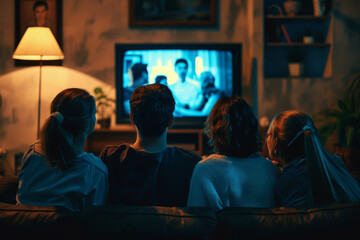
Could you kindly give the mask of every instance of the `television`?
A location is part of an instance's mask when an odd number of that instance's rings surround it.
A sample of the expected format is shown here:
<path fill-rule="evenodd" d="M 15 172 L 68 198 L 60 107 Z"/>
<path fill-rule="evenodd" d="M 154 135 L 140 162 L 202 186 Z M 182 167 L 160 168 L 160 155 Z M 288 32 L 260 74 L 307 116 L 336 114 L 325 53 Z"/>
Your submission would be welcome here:
<path fill-rule="evenodd" d="M 143 43 L 139 44 L 115 44 L 115 61 L 116 65 L 115 70 L 116 104 L 116 124 L 130 124 L 129 113 L 129 102 L 128 97 L 124 100 L 125 90 L 131 82 L 131 76 L 129 76 L 129 70 L 134 64 L 139 63 L 147 64 L 146 68 L 148 73 L 148 84 L 155 83 L 155 79 L 160 76 L 166 78 L 166 83 L 172 91 L 176 102 L 174 114 L 174 120 L 172 128 L 193 129 L 202 129 L 209 112 L 203 111 L 199 114 L 200 109 L 193 109 L 184 113 L 178 110 L 181 108 L 176 96 L 179 96 L 174 87 L 180 78 L 175 69 L 175 63 L 177 59 L 184 59 L 188 62 L 187 73 L 187 78 L 191 84 L 190 88 L 197 87 L 197 95 L 201 95 L 203 88 L 201 82 L 203 78 L 201 77 L 203 72 L 210 72 L 217 92 L 224 96 L 238 95 L 241 96 L 241 87 L 242 45 L 239 43 L 170 43 L 160 44 Z M 185 88 L 182 89 L 182 96 L 193 101 L 196 96 L 186 96 L 196 92 Z M 208 105 L 215 104 L 209 102 Z M 189 105 L 185 104 L 188 109 Z M 196 97 L 201 98 L 201 96 Z"/>

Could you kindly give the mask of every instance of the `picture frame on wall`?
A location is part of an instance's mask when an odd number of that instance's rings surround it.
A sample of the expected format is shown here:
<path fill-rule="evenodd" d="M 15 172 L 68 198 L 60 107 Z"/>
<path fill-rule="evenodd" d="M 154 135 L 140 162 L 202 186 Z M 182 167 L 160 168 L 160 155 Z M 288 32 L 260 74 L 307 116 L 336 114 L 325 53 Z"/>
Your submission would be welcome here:
<path fill-rule="evenodd" d="M 217 23 L 217 0 L 189 0 L 185 1 L 181 0 L 129 0 L 129 26 L 132 27 L 216 27 Z"/>
<path fill-rule="evenodd" d="M 15 0 L 15 46 L 14 44 L 15 50 L 27 28 L 30 27 L 42 26 L 50 28 L 60 47 L 62 49 L 63 45 L 62 38 L 62 7 L 63 5 L 62 0 Z M 39 61 L 33 61 L 15 60 L 15 66 L 34 66 L 39 65 Z M 46 65 L 62 65 L 62 60 L 56 60 L 52 61 L 44 61 L 43 64 Z"/>

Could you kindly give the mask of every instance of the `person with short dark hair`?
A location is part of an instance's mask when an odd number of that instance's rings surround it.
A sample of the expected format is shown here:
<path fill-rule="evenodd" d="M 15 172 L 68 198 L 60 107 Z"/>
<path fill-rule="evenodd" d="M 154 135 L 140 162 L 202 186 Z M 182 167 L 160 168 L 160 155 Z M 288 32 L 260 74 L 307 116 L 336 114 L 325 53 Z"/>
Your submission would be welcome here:
<path fill-rule="evenodd" d="M 174 95 L 176 103 L 176 110 L 181 108 L 186 109 L 197 110 L 200 106 L 202 102 L 202 96 L 200 86 L 198 82 L 188 77 L 188 71 L 189 65 L 186 59 L 181 58 L 176 60 L 175 65 L 175 71 L 178 76 L 178 78 L 174 84 L 169 85 L 170 88 Z"/>
<path fill-rule="evenodd" d="M 48 206 L 52 205 L 57 206 L 63 206 L 72 210 L 80 210 L 92 206 L 105 204 L 108 193 L 108 171 L 106 165 L 97 157 L 91 153 L 87 153 L 83 150 L 87 136 L 94 130 L 96 120 L 95 99 L 86 90 L 75 88 L 70 88 L 62 91 L 55 97 L 51 104 L 51 114 L 43 126 L 41 132 L 40 141 L 32 145 L 24 156 L 19 177 L 19 186 L 16 198 L 18 204 L 30 204 Z"/>
<path fill-rule="evenodd" d="M 145 84 L 148 84 L 148 77 L 147 64 L 139 63 L 135 63 L 130 67 L 129 72 L 130 82 L 128 86 L 124 87 L 123 96 L 124 109 L 125 113 L 129 114 L 130 108 L 129 101 L 133 92 L 136 88 Z"/>
<path fill-rule="evenodd" d="M 197 164 L 192 176 L 188 201 L 188 206 L 193 206 L 210 207 L 217 211 L 227 207 L 271 207 L 275 206 L 274 188 L 276 180 L 280 173 L 278 167 L 268 160 L 258 154 L 261 148 L 261 139 L 258 127 L 258 122 L 249 105 L 241 98 L 237 96 L 220 98 L 214 106 L 207 120 L 204 130 L 209 139 L 209 144 L 212 146 L 216 153 L 205 158 Z"/>
<path fill-rule="evenodd" d="M 340 202 L 360 202 L 360 183 L 350 175 L 343 160 L 337 156 L 327 152 L 320 142 L 317 129 L 311 118 L 303 112 L 296 110 L 289 110 L 280 113 L 272 120 L 268 129 L 266 140 L 270 158 L 277 160 L 283 169 L 283 173 L 276 183 L 276 201 L 278 206 L 296 206 L 322 204 Z"/>
<path fill-rule="evenodd" d="M 101 152 L 100 157 L 108 167 L 109 171 L 109 179 L 110 187 L 108 201 L 111 204 L 159 206 L 186 206 L 187 202 L 190 181 L 193 170 L 197 162 L 201 160 L 201 156 L 191 151 L 174 146 L 170 148 L 167 144 L 167 130 L 172 126 L 175 103 L 172 93 L 166 85 L 158 84 L 150 84 L 136 88 L 133 93 L 130 100 L 130 119 L 132 124 L 136 126 L 137 135 L 135 143 L 112 146 L 106 146 Z"/>
<path fill-rule="evenodd" d="M 167 76 L 163 75 L 157 75 L 155 78 L 155 83 L 167 85 Z"/>

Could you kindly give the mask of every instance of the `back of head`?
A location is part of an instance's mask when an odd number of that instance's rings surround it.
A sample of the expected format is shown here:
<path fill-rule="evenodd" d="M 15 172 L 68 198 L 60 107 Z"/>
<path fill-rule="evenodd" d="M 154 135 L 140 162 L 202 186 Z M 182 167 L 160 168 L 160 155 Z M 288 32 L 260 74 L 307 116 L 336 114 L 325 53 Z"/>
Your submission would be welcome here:
<path fill-rule="evenodd" d="M 258 127 L 258 122 L 250 107 L 245 100 L 237 96 L 227 97 L 225 96 L 220 98 L 214 106 L 206 122 L 206 125 L 204 130 L 209 138 L 209 143 L 214 149 L 218 153 L 229 156 L 239 157 L 243 158 L 255 153 L 261 149 L 261 139 Z"/>
<path fill-rule="evenodd" d="M 147 64 L 139 63 L 135 63 L 137 64 L 132 65 L 131 70 L 132 76 L 132 80 L 135 82 L 142 76 L 143 72 L 147 73 Z"/>
<path fill-rule="evenodd" d="M 305 134 L 301 134 L 296 138 L 295 138 L 299 132 L 301 132 L 304 126 L 309 126 L 313 132 L 317 134 L 316 128 L 311 118 L 304 113 L 300 111 L 296 110 L 290 110 L 279 113 L 273 120 L 270 125 L 270 131 L 272 132 L 273 136 L 278 138 L 279 144 L 278 148 L 279 156 L 283 160 L 285 164 L 289 162 L 294 159 L 301 158 L 305 157 L 304 138 Z"/>
<path fill-rule="evenodd" d="M 71 167 L 72 163 L 71 161 L 75 156 L 72 140 L 80 134 L 88 134 L 94 129 L 95 119 L 92 119 L 95 113 L 95 99 L 86 90 L 75 88 L 70 88 L 62 91 L 54 98 L 51 104 L 51 116 L 46 121 L 42 129 L 40 139 L 43 152 L 44 152 L 51 167 L 57 167 L 61 169 L 66 169 Z"/>
<path fill-rule="evenodd" d="M 162 135 L 172 120 L 173 118 L 173 112 L 175 108 L 175 102 L 172 94 L 170 90 L 167 86 L 160 84 L 151 84 L 142 86 L 135 89 L 131 97 L 130 102 L 130 110 L 135 124 L 141 136 L 152 137 L 158 137 Z"/>

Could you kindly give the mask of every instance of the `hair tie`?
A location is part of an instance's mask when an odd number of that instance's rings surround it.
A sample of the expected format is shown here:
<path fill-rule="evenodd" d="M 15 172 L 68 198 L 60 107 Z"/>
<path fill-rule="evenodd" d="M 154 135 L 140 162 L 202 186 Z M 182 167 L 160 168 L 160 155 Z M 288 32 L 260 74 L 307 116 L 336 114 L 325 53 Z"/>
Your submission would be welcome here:
<path fill-rule="evenodd" d="M 287 146 L 289 147 L 298 137 L 306 131 L 308 130 L 312 131 L 312 129 L 309 125 L 305 125 L 297 134 L 288 144 Z"/>
<path fill-rule="evenodd" d="M 63 115 L 59 112 L 55 112 L 51 114 L 51 117 L 53 117 L 60 123 L 58 124 L 62 124 L 64 120 L 64 119 Z"/>

